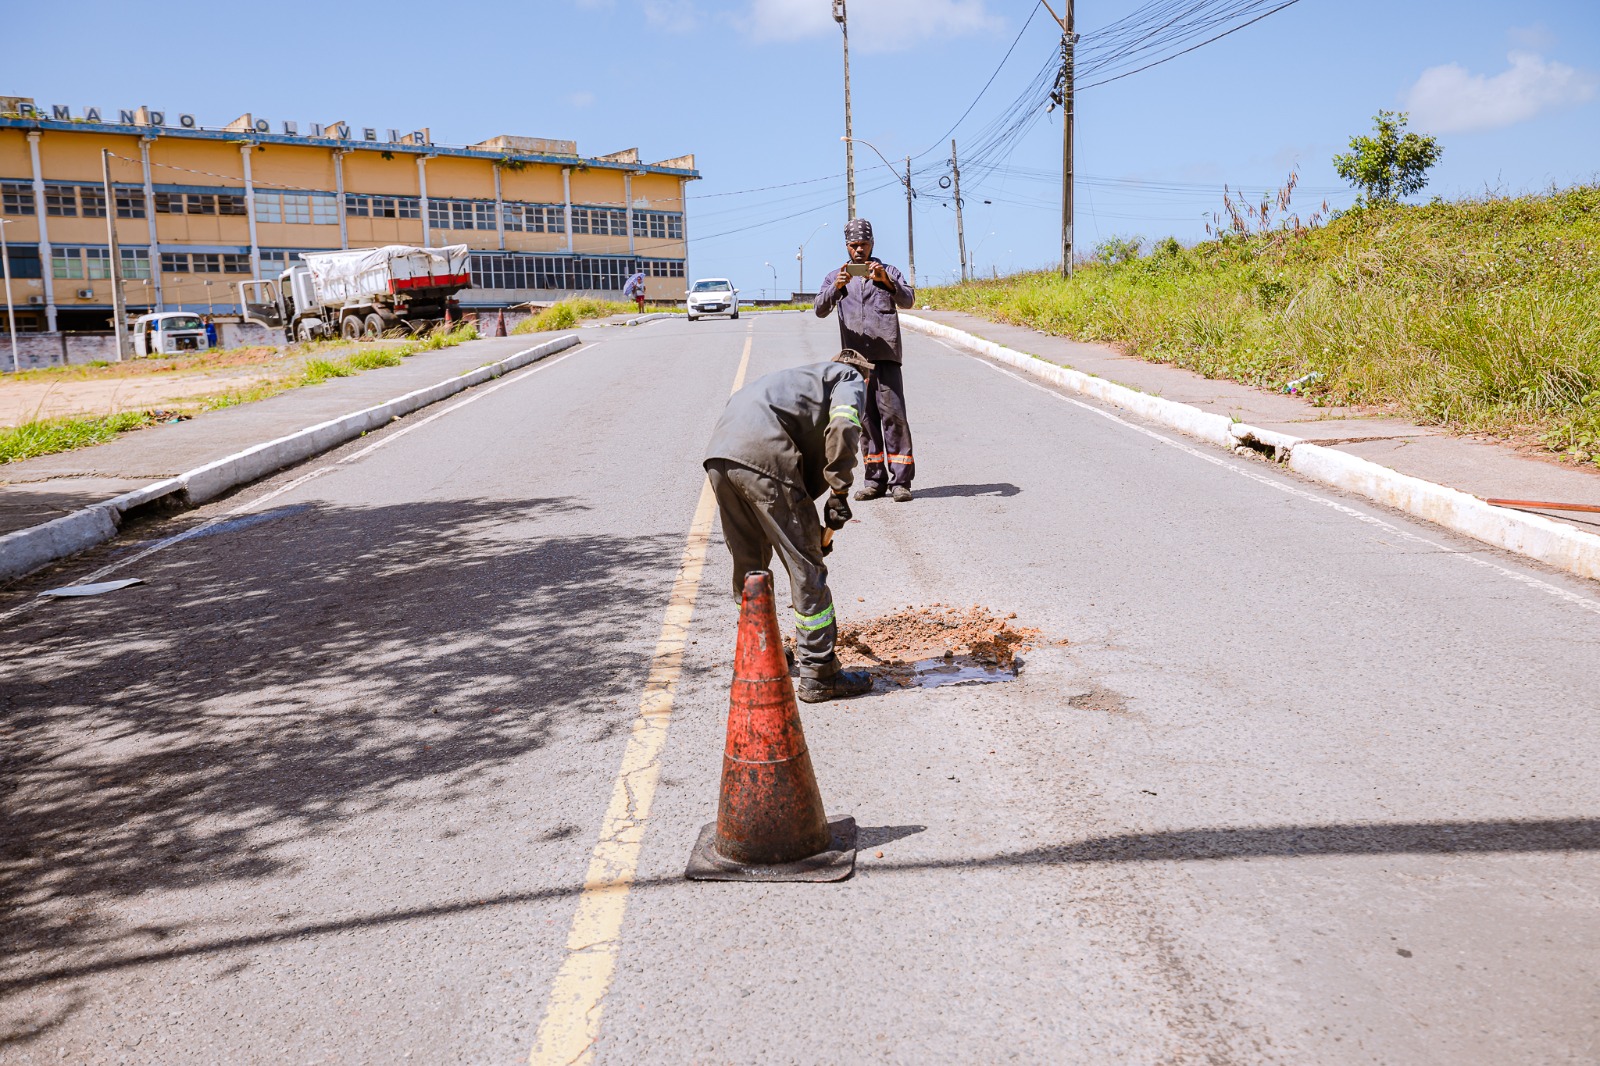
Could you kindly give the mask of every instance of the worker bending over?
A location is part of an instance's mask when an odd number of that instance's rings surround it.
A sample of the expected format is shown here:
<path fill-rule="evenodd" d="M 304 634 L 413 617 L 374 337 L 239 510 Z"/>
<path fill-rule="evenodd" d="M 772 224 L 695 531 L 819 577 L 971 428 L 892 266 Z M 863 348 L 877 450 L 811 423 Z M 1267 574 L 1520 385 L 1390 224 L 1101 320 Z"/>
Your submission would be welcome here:
<path fill-rule="evenodd" d="M 872 677 L 864 671 L 841 671 L 835 649 L 837 626 L 824 557 L 830 550 L 813 501 L 827 492 L 824 516 L 829 531 L 841 529 L 851 518 L 848 496 L 861 437 L 867 359 L 848 349 L 831 361 L 785 369 L 761 378 L 732 395 L 713 433 L 704 462 L 719 510 L 725 541 L 733 557 L 733 592 L 738 601 L 748 572 L 768 569 L 775 549 L 788 574 L 797 635 L 797 698 L 811 704 L 870 691 Z"/>
<path fill-rule="evenodd" d="M 864 486 L 854 495 L 857 500 L 873 500 L 890 492 L 896 502 L 910 502 L 915 467 L 902 378 L 902 341 L 897 309 L 914 306 L 914 292 L 898 270 L 873 256 L 873 232 L 869 221 L 857 217 L 846 224 L 845 233 L 849 262 L 826 277 L 813 303 L 816 316 L 825 317 L 837 307 L 842 347 L 859 351 L 872 363 L 866 382 Z"/>

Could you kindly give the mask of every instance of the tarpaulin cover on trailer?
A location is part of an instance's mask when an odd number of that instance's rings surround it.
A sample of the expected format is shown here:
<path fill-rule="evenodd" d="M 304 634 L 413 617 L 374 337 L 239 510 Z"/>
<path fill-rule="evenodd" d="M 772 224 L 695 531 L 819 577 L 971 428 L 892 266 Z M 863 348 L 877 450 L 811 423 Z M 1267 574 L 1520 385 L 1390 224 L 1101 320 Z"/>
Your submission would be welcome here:
<path fill-rule="evenodd" d="M 327 306 L 364 302 L 375 294 L 391 292 L 391 281 L 406 281 L 424 277 L 454 278 L 468 274 L 469 248 L 464 244 L 433 248 L 395 245 L 372 248 L 300 254 L 311 272 L 320 302 Z M 441 284 L 459 284 L 454 281 Z"/>

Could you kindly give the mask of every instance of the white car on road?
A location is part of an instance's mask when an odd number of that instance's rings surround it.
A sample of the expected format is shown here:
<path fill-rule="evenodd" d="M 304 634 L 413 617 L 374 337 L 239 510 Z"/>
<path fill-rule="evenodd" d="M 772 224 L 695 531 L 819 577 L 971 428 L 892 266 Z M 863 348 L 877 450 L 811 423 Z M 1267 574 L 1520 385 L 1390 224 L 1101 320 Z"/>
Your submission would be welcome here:
<path fill-rule="evenodd" d="M 737 319 L 739 315 L 738 290 L 734 289 L 729 280 L 712 278 L 694 281 L 687 297 L 687 315 L 691 322 L 706 314 L 728 314 L 731 319 Z"/>

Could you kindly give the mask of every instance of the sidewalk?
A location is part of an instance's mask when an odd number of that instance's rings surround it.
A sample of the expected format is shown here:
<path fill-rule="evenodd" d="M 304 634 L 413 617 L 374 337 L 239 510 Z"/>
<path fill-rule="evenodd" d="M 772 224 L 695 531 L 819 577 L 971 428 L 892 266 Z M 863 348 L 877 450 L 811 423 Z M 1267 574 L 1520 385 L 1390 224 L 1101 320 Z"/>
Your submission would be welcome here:
<path fill-rule="evenodd" d="M 1202 376 L 1181 368 L 1125 356 L 1104 345 L 1076 342 L 1023 327 L 996 323 L 962 312 L 917 310 L 915 315 L 1019 351 L 1159 397 L 1344 452 L 1401 473 L 1484 498 L 1507 498 L 1600 505 L 1600 470 L 1557 463 L 1520 454 L 1509 445 L 1450 435 L 1441 430 L 1347 408 L 1317 407 L 1296 397 Z M 1540 515 L 1590 533 L 1600 533 L 1600 514 L 1538 510 Z"/>
<path fill-rule="evenodd" d="M 455 347 L 410 355 L 401 366 L 375 369 L 316 385 L 293 389 L 265 400 L 203 414 L 187 422 L 152 427 L 127 434 L 105 444 L 0 466 L 0 536 L 62 518 L 68 514 L 173 477 L 263 443 L 442 382 L 533 347 L 560 334 L 533 334 L 473 341 Z"/>

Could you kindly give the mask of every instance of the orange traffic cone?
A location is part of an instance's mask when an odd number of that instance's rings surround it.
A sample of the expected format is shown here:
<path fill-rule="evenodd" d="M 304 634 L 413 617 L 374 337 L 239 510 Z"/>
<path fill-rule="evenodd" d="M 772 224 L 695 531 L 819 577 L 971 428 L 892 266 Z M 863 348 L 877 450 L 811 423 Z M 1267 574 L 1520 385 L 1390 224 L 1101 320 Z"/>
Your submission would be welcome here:
<path fill-rule="evenodd" d="M 502 309 L 497 312 L 495 327 L 493 337 L 503 337 L 507 336 L 504 314 L 504 310 Z"/>
<path fill-rule="evenodd" d="M 857 832 L 854 818 L 827 819 L 809 755 L 783 650 L 770 571 L 751 571 L 746 577 L 739 625 L 717 821 L 703 827 L 685 873 L 692 880 L 792 881 L 838 881 L 853 873 Z"/>

